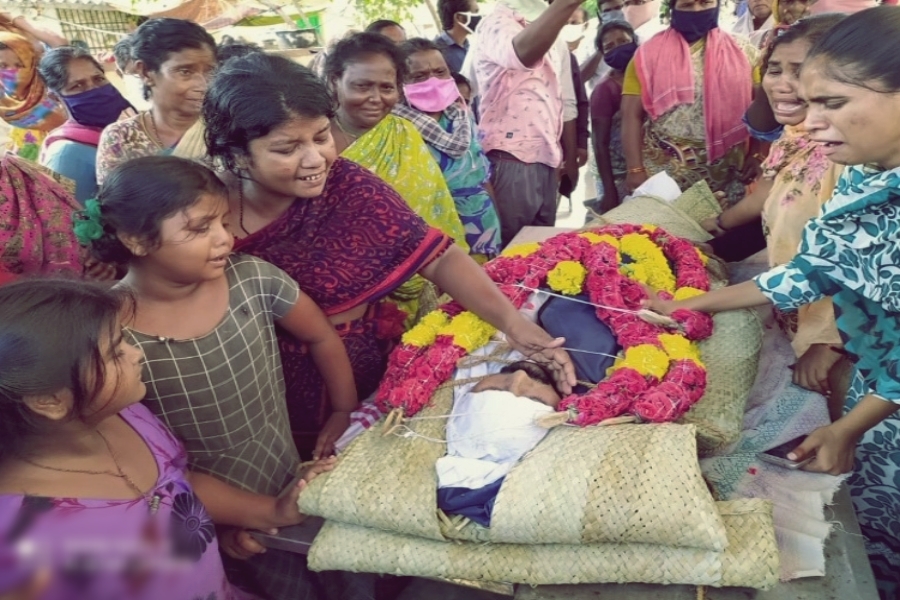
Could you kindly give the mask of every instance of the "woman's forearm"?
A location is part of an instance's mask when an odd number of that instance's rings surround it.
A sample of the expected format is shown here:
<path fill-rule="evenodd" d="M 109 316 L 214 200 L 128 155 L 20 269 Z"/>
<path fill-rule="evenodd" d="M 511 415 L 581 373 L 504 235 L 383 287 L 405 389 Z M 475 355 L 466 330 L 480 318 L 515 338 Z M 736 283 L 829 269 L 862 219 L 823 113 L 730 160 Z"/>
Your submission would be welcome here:
<path fill-rule="evenodd" d="M 681 308 L 709 313 L 714 313 L 753 307 L 769 303 L 768 299 L 760 290 L 753 280 L 722 288 L 681 301 L 673 303 L 676 310 Z"/>
<path fill-rule="evenodd" d="M 895 413 L 900 408 L 900 404 L 895 403 L 870 394 L 866 396 L 846 414 L 833 424 L 835 428 L 841 430 L 853 439 L 860 439 L 867 431 Z"/>
<path fill-rule="evenodd" d="M 276 522 L 276 498 L 242 490 L 207 474 L 192 471 L 187 474 L 190 483 L 198 497 L 215 523 L 221 525 L 228 525 L 251 529 L 260 529 L 265 530 L 290 525 L 286 522 Z"/>
<path fill-rule="evenodd" d="M 621 107 L 622 115 L 622 141 L 626 164 L 628 169 L 637 169 L 643 167 L 642 142 L 642 122 L 644 112 L 640 96 L 623 95 Z"/>

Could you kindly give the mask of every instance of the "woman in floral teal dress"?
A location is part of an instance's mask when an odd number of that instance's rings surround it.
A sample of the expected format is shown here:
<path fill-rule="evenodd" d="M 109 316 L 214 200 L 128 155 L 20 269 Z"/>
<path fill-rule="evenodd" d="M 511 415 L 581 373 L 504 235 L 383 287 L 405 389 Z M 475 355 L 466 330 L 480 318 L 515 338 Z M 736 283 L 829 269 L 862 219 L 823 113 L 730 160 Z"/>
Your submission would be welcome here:
<path fill-rule="evenodd" d="M 666 314 L 681 308 L 713 312 L 770 303 L 782 310 L 793 310 L 829 295 L 833 298 L 837 328 L 856 370 L 843 417 L 811 433 L 790 458 L 798 460 L 815 455 L 805 469 L 836 474 L 851 472 L 849 486 L 881 595 L 885 599 L 896 599 L 900 591 L 900 421 L 895 414 L 900 405 L 900 8 L 885 6 L 854 14 L 835 26 L 809 53 L 801 71 L 801 81 L 809 110 L 805 125 L 812 140 L 823 143 L 830 161 L 848 165 L 819 216 L 806 225 L 798 254 L 789 263 L 774 268 L 753 280 L 680 302 L 650 301 L 650 306 Z"/>

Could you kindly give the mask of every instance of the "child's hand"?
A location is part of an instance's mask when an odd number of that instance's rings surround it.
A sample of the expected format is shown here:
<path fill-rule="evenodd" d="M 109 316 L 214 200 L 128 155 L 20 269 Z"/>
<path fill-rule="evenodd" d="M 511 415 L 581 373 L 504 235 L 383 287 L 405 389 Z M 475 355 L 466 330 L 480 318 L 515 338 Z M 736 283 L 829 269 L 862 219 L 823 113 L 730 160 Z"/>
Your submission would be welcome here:
<path fill-rule="evenodd" d="M 342 411 L 334 411 L 326 422 L 317 439 L 316 445 L 313 454 L 313 459 L 318 460 L 331 455 L 335 452 L 334 444 L 350 426 L 350 412 Z"/>
<path fill-rule="evenodd" d="M 815 454 L 815 458 L 803 468 L 809 471 L 838 475 L 850 472 L 853 468 L 855 453 L 855 448 L 858 441 L 858 437 L 845 432 L 838 422 L 819 428 L 810 434 L 803 443 L 787 456 L 789 460 L 802 461 L 811 454 Z"/>
<path fill-rule="evenodd" d="M 308 483 L 320 474 L 332 470 L 336 464 L 337 458 L 333 456 L 328 458 L 315 461 L 300 471 L 297 483 L 283 493 L 276 499 L 275 508 L 274 523 L 286 526 L 297 524 L 303 521 L 306 516 L 299 512 L 298 501 L 299 496 Z"/>
<path fill-rule="evenodd" d="M 219 547 L 229 556 L 238 560 L 246 560 L 257 554 L 266 553 L 266 548 L 262 544 L 253 538 L 248 530 L 234 527 L 224 527 L 218 529 L 218 539 Z M 266 532 L 273 535 L 277 533 L 277 529 L 271 529 Z"/>

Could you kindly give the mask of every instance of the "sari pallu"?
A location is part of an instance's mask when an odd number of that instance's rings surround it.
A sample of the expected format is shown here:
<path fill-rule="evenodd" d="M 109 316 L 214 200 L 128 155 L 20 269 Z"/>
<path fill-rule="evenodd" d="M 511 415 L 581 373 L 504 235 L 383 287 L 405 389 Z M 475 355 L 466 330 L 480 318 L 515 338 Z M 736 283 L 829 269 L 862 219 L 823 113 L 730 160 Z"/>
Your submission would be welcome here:
<path fill-rule="evenodd" d="M 37 71 L 39 58 L 33 44 L 24 37 L 7 31 L 0 31 L 0 43 L 5 44 L 17 57 L 24 67 L 0 70 L 0 82 L 2 82 L 3 94 L 0 98 L 0 118 L 17 128 L 47 132 L 62 125 L 66 119 L 66 114 L 60 105 L 48 98 L 46 88 Z"/>
<path fill-rule="evenodd" d="M 73 212 L 80 209 L 70 191 L 61 183 L 55 180 L 36 165 L 8 154 L 0 160 L 0 269 L 16 275 L 60 275 L 64 274 L 81 275 L 82 271 L 80 248 L 73 231 Z"/>
<path fill-rule="evenodd" d="M 361 400 L 372 393 L 383 375 L 390 347 L 401 333 L 404 315 L 384 299 L 449 247 L 452 240 L 414 214 L 394 190 L 371 172 L 349 160 L 338 158 L 330 170 L 323 194 L 315 198 L 299 199 L 277 220 L 254 234 L 235 241 L 235 251 L 248 253 L 274 264 L 287 272 L 327 315 L 336 315 L 362 305 L 371 304 L 366 316 L 336 328 L 345 343 Z M 317 434 L 330 411 L 321 377 L 304 345 L 290 336 L 278 333 L 291 426 L 301 452 L 311 450 Z"/>

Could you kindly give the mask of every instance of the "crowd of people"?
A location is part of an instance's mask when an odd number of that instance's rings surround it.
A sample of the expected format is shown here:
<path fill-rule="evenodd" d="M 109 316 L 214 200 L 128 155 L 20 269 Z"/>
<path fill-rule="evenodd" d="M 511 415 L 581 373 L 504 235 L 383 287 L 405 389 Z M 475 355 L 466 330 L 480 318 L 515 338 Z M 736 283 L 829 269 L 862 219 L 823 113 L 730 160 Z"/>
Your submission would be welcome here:
<path fill-rule="evenodd" d="M 447 294 L 505 334 L 510 345 L 547 369 L 563 396 L 577 383 L 563 343 L 517 312 L 482 270 L 525 226 L 554 226 L 560 195 L 572 195 L 584 170 L 592 216 L 612 210 L 656 173 L 666 172 L 683 189 L 704 180 L 723 202 L 724 213 L 703 223 L 716 256 L 733 262 L 767 249 L 770 270 L 751 281 L 678 302 L 650 298 L 647 306 L 664 314 L 682 308 L 713 312 L 769 303 L 797 355 L 793 382 L 826 397 L 833 423 L 810 434 L 795 456 L 815 455 L 807 470 L 846 474 L 883 599 L 900 594 L 900 374 L 895 339 L 900 252 L 900 9 L 864 0 L 749 0 L 731 33 L 719 28 L 720 0 L 667 0 L 668 26 L 658 19 L 661 1 L 605 0 L 594 18 L 578 0 L 501 0 L 483 16 L 476 0 L 438 0 L 442 33 L 433 40 L 409 36 L 403 24 L 380 19 L 324 48 L 309 68 L 250 44 L 219 44 L 197 23 L 169 18 L 148 19 L 114 48 L 117 72 L 138 87 L 145 104 L 136 108 L 108 79 L 99 58 L 22 19 L 0 13 L 0 117 L 17 132 L 0 172 L 0 597 L 53 598 L 373 598 L 385 582 L 362 574 L 309 572 L 301 555 L 264 547 L 250 533 L 301 522 L 295 499 L 312 478 L 333 468 L 335 444 L 350 424 L 351 413 L 376 390 L 398 339 L 438 294 Z M 591 18 L 599 19 L 595 40 L 586 39 Z"/>

